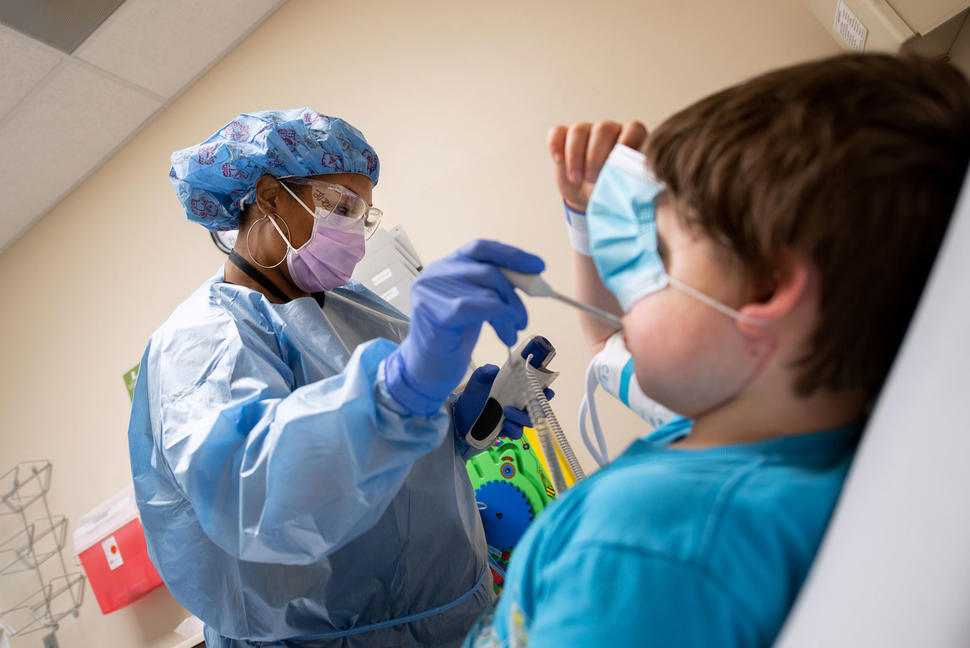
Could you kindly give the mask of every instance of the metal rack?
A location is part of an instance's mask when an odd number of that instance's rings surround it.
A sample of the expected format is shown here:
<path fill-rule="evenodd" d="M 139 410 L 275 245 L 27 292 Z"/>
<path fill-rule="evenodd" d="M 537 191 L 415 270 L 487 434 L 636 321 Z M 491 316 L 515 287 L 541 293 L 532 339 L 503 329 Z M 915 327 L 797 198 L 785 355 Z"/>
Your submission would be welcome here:
<path fill-rule="evenodd" d="M 0 627 L 11 637 L 49 628 L 56 631 L 60 620 L 69 615 L 76 617 L 83 599 L 85 577 L 79 572 L 69 573 L 63 554 L 67 533 L 67 520 L 63 515 L 51 515 L 47 500 L 51 479 L 52 467 L 49 461 L 23 462 L 0 476 L 0 516 L 19 515 L 20 528 L 7 538 L 0 538 L 0 583 L 16 574 L 34 572 L 39 587 L 11 607 L 0 606 Z M 44 572 L 56 572 L 51 578 L 45 578 Z M 51 565 L 50 560 L 56 556 L 58 560 Z"/>

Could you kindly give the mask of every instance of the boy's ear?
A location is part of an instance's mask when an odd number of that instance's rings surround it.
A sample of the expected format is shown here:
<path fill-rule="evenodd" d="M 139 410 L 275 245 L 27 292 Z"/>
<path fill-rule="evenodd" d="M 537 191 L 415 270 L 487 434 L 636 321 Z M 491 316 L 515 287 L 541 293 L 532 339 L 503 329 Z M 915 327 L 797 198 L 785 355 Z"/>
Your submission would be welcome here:
<path fill-rule="evenodd" d="M 777 267 L 773 290 L 762 300 L 744 305 L 738 310 L 746 317 L 737 320 L 737 325 L 743 334 L 756 336 L 772 323 L 783 319 L 797 307 L 806 295 L 813 267 L 810 260 L 788 251 L 782 258 Z"/>

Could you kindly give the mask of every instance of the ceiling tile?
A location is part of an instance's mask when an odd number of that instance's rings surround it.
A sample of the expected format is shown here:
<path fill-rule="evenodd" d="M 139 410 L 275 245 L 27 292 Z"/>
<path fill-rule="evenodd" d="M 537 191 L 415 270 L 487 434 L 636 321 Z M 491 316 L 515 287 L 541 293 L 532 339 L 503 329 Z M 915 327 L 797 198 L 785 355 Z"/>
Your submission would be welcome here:
<path fill-rule="evenodd" d="M 121 4 L 124 0 L 85 0 L 81 2 L 74 0 L 35 0 L 27 2 L 0 2 L 0 20 L 14 29 L 53 46 L 66 53 L 70 53 L 86 38 Z"/>
<path fill-rule="evenodd" d="M 162 3 L 155 0 L 126 0 L 73 54 L 78 57 L 166 98 L 170 98 L 213 64 L 232 46 L 273 10 L 282 4 L 282 0 L 168 0 Z"/>
<path fill-rule="evenodd" d="M 63 195 L 86 177 L 120 144 L 141 126 L 162 105 L 156 99 L 81 63 L 66 59 L 58 65 L 38 89 L 17 106 L 0 125 L 0 140 L 7 151 L 17 153 L 0 156 L 0 190 L 5 198 L 4 215 L 0 222 L 0 249 L 50 209 Z"/>
<path fill-rule="evenodd" d="M 4 115 L 20 101 L 55 65 L 64 55 L 55 50 L 29 38 L 5 26 L 0 25 L 0 118 Z"/>

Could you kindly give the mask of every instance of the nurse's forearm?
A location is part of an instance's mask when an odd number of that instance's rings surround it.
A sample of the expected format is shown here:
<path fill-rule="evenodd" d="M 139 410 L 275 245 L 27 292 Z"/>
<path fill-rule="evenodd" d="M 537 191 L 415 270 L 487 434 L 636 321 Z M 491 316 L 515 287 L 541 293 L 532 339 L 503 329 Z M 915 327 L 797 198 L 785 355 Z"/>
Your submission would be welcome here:
<path fill-rule="evenodd" d="M 313 563 L 334 552 L 375 525 L 401 487 L 416 460 L 438 449 L 451 427 L 451 416 L 445 407 L 430 417 L 410 416 L 387 395 L 379 379 L 379 366 L 395 345 L 381 338 L 359 345 L 341 373 L 289 391 L 284 379 L 269 368 L 252 371 L 259 363 L 276 359 L 269 351 L 245 347 L 231 364 L 250 368 L 251 374 L 231 383 L 233 399 L 228 403 L 214 380 L 168 406 L 168 419 L 179 423 L 162 432 L 166 461 L 194 509 L 205 534 L 231 556 L 251 562 L 297 565 Z M 222 402 L 213 409 L 212 403 L 221 398 Z"/>
<path fill-rule="evenodd" d="M 579 301 L 592 305 L 621 317 L 623 313 L 621 307 L 612 293 L 606 288 L 601 280 L 591 257 L 573 251 L 573 267 L 575 298 Z M 580 313 L 579 317 L 582 330 L 587 343 L 593 353 L 599 352 L 603 347 L 610 336 L 617 331 L 614 327 L 588 315 Z"/>

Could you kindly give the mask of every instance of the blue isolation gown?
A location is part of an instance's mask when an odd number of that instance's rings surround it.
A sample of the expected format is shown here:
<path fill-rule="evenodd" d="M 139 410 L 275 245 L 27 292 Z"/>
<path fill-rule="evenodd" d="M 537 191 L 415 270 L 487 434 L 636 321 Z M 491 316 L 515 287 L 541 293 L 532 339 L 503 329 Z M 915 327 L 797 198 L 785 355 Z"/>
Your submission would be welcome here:
<path fill-rule="evenodd" d="M 327 293 L 323 309 L 310 297 L 274 305 L 259 292 L 225 282 L 221 270 L 179 307 L 151 339 L 143 357 L 135 390 L 129 437 L 134 484 L 150 556 L 176 600 L 205 623 L 208 647 L 289 646 L 408 646 L 457 644 L 482 610 L 494 600 L 481 523 L 462 455 L 469 448 L 457 438 L 447 404 L 431 417 L 410 416 L 385 390 L 382 361 L 407 332 L 407 319 L 356 282 Z"/>

